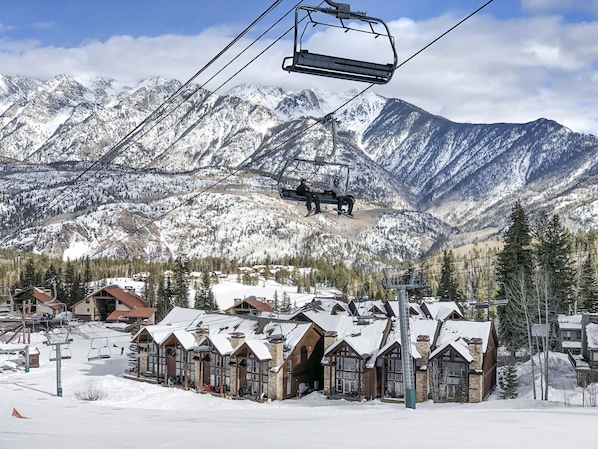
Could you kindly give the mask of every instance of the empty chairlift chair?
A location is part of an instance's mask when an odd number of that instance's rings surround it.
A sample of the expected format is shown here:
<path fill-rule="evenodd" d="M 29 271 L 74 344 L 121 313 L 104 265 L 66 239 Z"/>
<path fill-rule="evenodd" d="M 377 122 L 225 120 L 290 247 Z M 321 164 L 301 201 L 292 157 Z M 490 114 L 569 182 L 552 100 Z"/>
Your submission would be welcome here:
<path fill-rule="evenodd" d="M 378 84 L 385 84 L 390 81 L 397 66 L 397 55 L 394 40 L 386 23 L 380 19 L 367 16 L 363 13 L 350 11 L 350 5 L 337 3 L 325 0 L 333 8 L 325 8 L 303 5 L 296 8 L 295 17 L 294 51 L 292 56 L 284 59 L 282 65 L 283 71 L 294 72 Z M 352 40 L 356 33 L 370 35 L 378 48 L 380 47 L 379 37 L 385 38 L 389 42 L 382 44 L 390 56 L 391 62 L 374 62 L 337 55 L 330 55 L 318 52 L 314 53 L 303 48 L 303 42 L 309 38 L 306 32 L 319 25 L 323 27 L 341 30 L 344 35 L 343 39 L 347 39 L 347 45 L 338 46 L 344 49 L 355 49 Z M 303 22 L 303 31 L 299 34 L 299 29 Z M 330 16 L 335 17 L 331 22 Z"/>
<path fill-rule="evenodd" d="M 91 347 L 88 353 L 88 361 L 110 358 L 111 354 L 110 348 L 108 344 L 108 340 L 105 336 L 100 338 L 92 338 L 91 343 Z"/>

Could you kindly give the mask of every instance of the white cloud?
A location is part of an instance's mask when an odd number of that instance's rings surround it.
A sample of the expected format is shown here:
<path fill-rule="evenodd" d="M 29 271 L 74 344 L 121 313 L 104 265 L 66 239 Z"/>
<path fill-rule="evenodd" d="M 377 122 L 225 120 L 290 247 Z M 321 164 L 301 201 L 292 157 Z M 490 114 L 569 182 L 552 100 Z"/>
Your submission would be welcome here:
<path fill-rule="evenodd" d="M 598 82 L 598 22 L 566 23 L 556 16 L 500 21 L 488 15 L 475 17 L 397 70 L 392 81 L 387 86 L 376 86 L 372 90 L 386 96 L 401 98 L 433 113 L 440 114 L 454 121 L 475 122 L 527 122 L 542 117 L 552 118 L 576 131 L 598 133 Z M 222 27 L 209 29 L 196 36 L 163 35 L 158 38 L 115 36 L 104 42 L 91 41 L 76 48 L 39 47 L 33 42 L 0 41 L 0 66 L 3 73 L 17 74 L 44 79 L 63 73 L 78 76 L 103 76 L 125 81 L 142 79 L 154 74 L 186 81 L 230 41 L 239 31 Z M 313 76 L 285 73 L 281 67 L 283 58 L 292 54 L 292 42 L 287 38 L 274 46 L 226 86 L 223 91 L 242 82 L 279 86 L 293 90 L 315 87 L 332 90 L 368 87 L 363 84 Z M 396 41 L 400 62 L 419 50 L 458 21 L 457 17 L 448 15 L 419 23 L 406 19 L 389 22 Z M 242 58 L 208 84 L 205 88 L 216 89 L 270 42 L 263 42 L 250 49 Z M 313 38 L 330 49 L 350 47 L 358 52 L 365 47 L 350 34 L 342 36 L 352 41 L 337 41 L 328 34 L 320 33 Z M 376 40 L 378 46 L 367 48 L 372 59 L 388 60 L 388 50 L 381 40 Z M 196 82 L 203 83 L 215 73 L 216 65 L 200 75 Z M 236 49 L 244 48 L 250 41 L 244 39 Z M 378 50 L 384 54 L 377 57 Z"/>
<path fill-rule="evenodd" d="M 14 27 L 0 23 L 0 32 L 3 32 L 8 31 L 13 29 Z"/>

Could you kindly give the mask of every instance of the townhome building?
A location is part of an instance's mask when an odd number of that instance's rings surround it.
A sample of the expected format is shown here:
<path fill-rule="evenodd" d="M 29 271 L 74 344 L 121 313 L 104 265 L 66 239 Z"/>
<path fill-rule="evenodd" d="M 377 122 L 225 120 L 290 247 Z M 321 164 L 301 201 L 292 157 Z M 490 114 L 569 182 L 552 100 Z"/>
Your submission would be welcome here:
<path fill-rule="evenodd" d="M 270 316 L 231 315 L 220 313 L 211 313 L 190 309 L 175 308 L 161 323 L 142 328 L 133 338 L 132 365 L 126 377 L 218 395 L 260 401 L 268 399 L 281 400 L 299 396 L 311 391 L 321 390 L 331 399 L 361 400 L 379 398 L 386 401 L 405 401 L 406 374 L 414 376 L 417 402 L 432 399 L 439 402 L 461 401 L 478 402 L 485 399 L 496 385 L 496 333 L 491 322 L 470 322 L 463 320 L 439 320 L 416 316 L 410 318 L 410 348 L 401 348 L 401 331 L 396 318 L 375 316 L 357 317 L 346 314 L 332 315 L 330 309 L 313 308 L 283 319 L 274 319 Z M 411 370 L 404 372 L 404 357 L 409 357 Z"/>

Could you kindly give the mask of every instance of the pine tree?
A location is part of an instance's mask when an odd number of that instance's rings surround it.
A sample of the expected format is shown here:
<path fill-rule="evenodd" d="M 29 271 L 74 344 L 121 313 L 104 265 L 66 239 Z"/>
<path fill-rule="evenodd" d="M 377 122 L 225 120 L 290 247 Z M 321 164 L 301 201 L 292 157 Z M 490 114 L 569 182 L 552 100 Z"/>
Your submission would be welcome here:
<path fill-rule="evenodd" d="M 278 310 L 280 307 L 280 302 L 278 292 L 278 290 L 275 290 L 274 295 L 274 303 L 273 305 L 275 310 Z"/>
<path fill-rule="evenodd" d="M 556 313 L 567 313 L 573 310 L 575 267 L 571 256 L 573 242 L 571 234 L 563 225 L 558 214 L 553 215 L 550 219 L 544 212 L 536 220 L 533 234 L 536 240 L 534 251 L 538 267 L 544 272 L 548 283 L 548 298 L 550 310 L 553 316 L 552 321 L 556 320 Z"/>
<path fill-rule="evenodd" d="M 147 301 L 149 307 L 156 307 L 157 301 L 156 282 L 156 277 L 155 273 L 149 273 L 144 279 L 143 296 Z"/>
<path fill-rule="evenodd" d="M 437 293 L 441 301 L 455 301 L 459 302 L 463 299 L 463 295 L 459 292 L 458 281 L 456 276 L 455 263 L 455 259 L 452 250 L 448 251 L 444 249 L 441 271 L 441 276 L 438 287 Z"/>
<path fill-rule="evenodd" d="M 214 296 L 211 284 L 211 279 L 209 271 L 204 271 L 202 277 L 201 283 L 199 287 L 196 291 L 194 308 L 207 311 L 218 310 L 218 306 Z"/>
<path fill-rule="evenodd" d="M 156 308 L 156 321 L 159 322 L 174 308 L 172 303 L 174 294 L 171 282 L 170 277 L 163 278 L 160 283 L 158 289 Z"/>
<path fill-rule="evenodd" d="M 90 265 L 90 261 L 89 256 L 86 256 L 85 261 L 85 265 L 83 279 L 84 288 L 85 296 L 86 296 L 92 293 L 93 289 L 92 284 L 93 278 Z"/>
<path fill-rule="evenodd" d="M 596 277 L 596 272 L 594 264 L 594 259 L 591 252 L 589 252 L 581 267 L 579 291 L 578 296 L 578 307 L 592 313 L 598 312 L 598 281 Z"/>
<path fill-rule="evenodd" d="M 67 261 L 65 270 L 63 283 L 64 297 L 64 301 L 69 307 L 85 297 L 85 291 L 82 285 L 81 276 L 77 272 L 74 265 L 71 261 Z"/>
<path fill-rule="evenodd" d="M 189 289 L 188 280 L 189 272 L 187 259 L 179 255 L 175 260 L 175 265 L 173 271 L 173 276 L 172 280 L 173 288 L 173 305 L 177 307 L 188 308 L 189 306 Z"/>
<path fill-rule="evenodd" d="M 502 399 L 515 399 L 518 395 L 518 390 L 517 392 L 518 382 L 517 371 L 516 367 L 513 363 L 509 363 L 504 367 L 498 379 L 498 384 L 502 391 Z"/>
<path fill-rule="evenodd" d="M 505 234 L 503 250 L 498 254 L 497 271 L 497 279 L 504 283 L 507 290 L 514 289 L 516 284 L 525 286 L 531 297 L 533 290 L 533 256 L 531 244 L 532 240 L 528 219 L 523 207 L 518 200 L 511 210 L 510 218 L 511 223 Z M 513 301 L 509 301 L 506 305 L 498 308 L 500 339 L 507 349 L 513 353 L 525 344 L 526 334 L 520 330 L 525 329 L 526 317 L 526 311 Z M 506 292 L 502 290 L 497 294 L 498 299 L 504 299 Z"/>
<path fill-rule="evenodd" d="M 282 303 L 281 307 L 282 311 L 287 312 L 291 310 L 291 302 L 290 295 L 287 293 L 289 292 L 284 291 L 283 294 Z"/>

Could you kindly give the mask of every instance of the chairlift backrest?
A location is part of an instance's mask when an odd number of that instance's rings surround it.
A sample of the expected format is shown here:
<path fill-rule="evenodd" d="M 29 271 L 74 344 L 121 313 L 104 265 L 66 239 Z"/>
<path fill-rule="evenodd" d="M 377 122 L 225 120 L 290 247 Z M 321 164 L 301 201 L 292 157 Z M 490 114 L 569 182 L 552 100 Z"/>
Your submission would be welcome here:
<path fill-rule="evenodd" d="M 329 2 L 335 8 L 325 8 L 302 5 L 296 8 L 295 17 L 294 51 L 293 56 L 284 58 L 282 65 L 283 70 L 287 71 L 355 81 L 368 82 L 376 84 L 386 84 L 391 80 L 397 65 L 397 55 L 394 40 L 386 23 L 380 19 L 367 16 L 363 13 L 357 12 L 351 12 L 348 4 L 337 4 Z M 321 25 L 339 28 L 346 32 L 351 30 L 373 35 L 376 38 L 381 37 L 387 37 L 392 55 L 392 62 L 386 63 L 378 63 L 343 57 L 310 52 L 302 47 L 303 34 L 299 35 L 299 24 L 307 18 L 306 30 L 309 26 Z M 337 19 L 338 23 L 334 25 L 313 20 L 318 13 L 322 13 L 328 16 L 333 16 Z M 353 28 L 346 24 L 345 19 L 368 24 L 369 31 Z M 374 26 L 383 26 L 384 32 L 375 31 Z"/>
<path fill-rule="evenodd" d="M 288 161 L 284 166 L 278 176 L 278 191 L 282 199 L 302 202 L 306 200 L 305 196 L 298 195 L 295 190 L 302 178 L 306 178 L 313 192 L 318 194 L 321 203 L 328 204 L 337 204 L 336 197 L 329 191 L 333 179 L 338 179 L 342 181 L 341 186 L 347 191 L 350 169 L 347 164 L 328 162 L 323 162 L 300 158 L 296 158 Z"/>
<path fill-rule="evenodd" d="M 100 359 L 111 358 L 111 353 L 110 348 L 108 344 L 108 339 L 105 337 L 101 337 L 99 338 L 92 338 L 91 343 L 91 347 L 88 353 L 88 361 Z"/>

